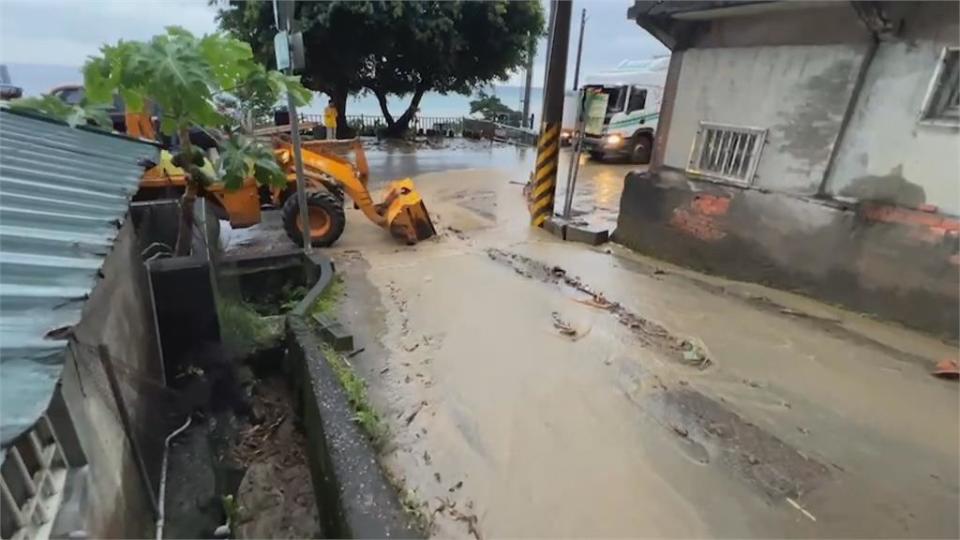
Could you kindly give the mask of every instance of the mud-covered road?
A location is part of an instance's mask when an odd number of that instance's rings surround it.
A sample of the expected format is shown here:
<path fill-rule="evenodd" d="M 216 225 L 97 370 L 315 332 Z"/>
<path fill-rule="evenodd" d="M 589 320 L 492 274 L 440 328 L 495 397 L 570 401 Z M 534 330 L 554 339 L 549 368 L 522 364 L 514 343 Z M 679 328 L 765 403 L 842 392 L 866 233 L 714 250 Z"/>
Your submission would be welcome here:
<path fill-rule="evenodd" d="M 347 286 L 341 314 L 365 350 L 350 361 L 365 379 L 392 432 L 381 459 L 433 517 L 433 534 L 442 537 L 552 536 L 709 537 L 958 537 L 958 395 L 956 383 L 928 375 L 935 360 L 956 355 L 956 348 L 908 331 L 786 293 L 689 272 L 612 245 L 596 248 L 560 242 L 542 231 L 529 229 L 521 191 L 531 157 L 510 157 L 506 147 L 480 160 L 485 168 L 428 173 L 415 177 L 441 236 L 413 247 L 399 246 L 356 211 L 348 210 L 348 230 L 331 253 Z M 582 209 L 603 214 L 603 193 L 617 193 L 624 172 L 629 166 L 595 166 L 577 200 Z"/>

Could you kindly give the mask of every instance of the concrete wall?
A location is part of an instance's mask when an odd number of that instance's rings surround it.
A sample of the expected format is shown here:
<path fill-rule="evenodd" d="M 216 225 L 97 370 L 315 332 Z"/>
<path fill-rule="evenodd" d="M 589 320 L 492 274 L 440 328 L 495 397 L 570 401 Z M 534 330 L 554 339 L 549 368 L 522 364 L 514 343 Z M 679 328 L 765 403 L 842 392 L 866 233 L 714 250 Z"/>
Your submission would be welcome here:
<path fill-rule="evenodd" d="M 85 485 L 72 487 L 71 494 L 83 499 L 82 504 L 63 503 L 65 508 L 75 508 L 74 514 L 58 516 L 55 533 L 64 534 L 82 529 L 92 538 L 122 537 L 131 538 L 152 534 L 153 517 L 146 493 L 156 488 L 142 482 L 96 347 L 102 343 L 109 347 L 121 389 L 152 475 L 156 476 L 162 442 L 168 426 L 156 412 L 164 406 L 165 395 L 160 388 L 161 365 L 146 275 L 132 223 L 128 221 L 123 227 L 102 269 L 103 276 L 86 302 L 81 322 L 74 328 L 76 340 L 69 348 L 62 376 L 61 390 L 87 462 L 85 474 L 74 477 Z"/>
<path fill-rule="evenodd" d="M 960 222 L 931 213 L 879 205 L 840 206 L 772 192 L 744 189 L 707 182 L 692 182 L 670 175 L 635 173 L 627 176 L 614 240 L 633 249 L 700 270 L 792 290 L 900 322 L 956 341 L 960 327 L 957 284 L 960 280 L 958 242 Z"/>
<path fill-rule="evenodd" d="M 805 194 L 816 194 L 835 141 L 867 44 L 800 45 L 691 49 L 684 52 L 672 121 L 665 150 L 664 166 L 686 169 L 700 120 L 767 129 L 766 143 L 761 156 L 754 185 L 761 188 Z"/>
<path fill-rule="evenodd" d="M 954 215 L 960 214 L 960 162 L 957 157 L 960 146 L 960 137 L 956 128 L 920 124 L 919 119 L 927 90 L 938 64 L 943 46 L 960 46 L 960 9 L 954 1 L 934 4 L 918 4 L 904 13 L 903 33 L 900 39 L 881 42 L 867 72 L 863 90 L 842 145 L 838 149 L 835 165 L 826 185 L 828 194 L 856 199 L 892 203 L 913 207 L 925 204 L 937 206 L 941 211 Z"/>

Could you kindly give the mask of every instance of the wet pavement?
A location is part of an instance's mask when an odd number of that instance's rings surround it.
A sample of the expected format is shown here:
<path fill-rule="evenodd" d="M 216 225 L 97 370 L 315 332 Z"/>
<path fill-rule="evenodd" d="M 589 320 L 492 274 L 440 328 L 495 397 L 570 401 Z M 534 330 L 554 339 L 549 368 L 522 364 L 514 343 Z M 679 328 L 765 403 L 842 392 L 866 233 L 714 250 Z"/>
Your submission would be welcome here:
<path fill-rule="evenodd" d="M 351 358 L 391 430 L 381 461 L 432 518 L 435 537 L 553 536 L 740 537 L 958 537 L 958 395 L 956 383 L 928 375 L 935 360 L 956 356 L 956 346 L 781 291 L 694 273 L 611 245 L 596 247 L 561 242 L 541 230 L 531 230 L 521 193 L 533 153 L 503 146 L 482 157 L 438 155 L 418 169 L 399 156 L 371 154 L 371 170 L 401 172 L 466 163 L 471 169 L 420 174 L 414 178 L 434 219 L 440 236 L 412 247 L 402 246 L 350 208 L 345 236 L 329 252 L 345 280 L 346 294 L 340 313 L 364 351 Z M 598 214 L 616 210 L 625 165 L 600 165 L 582 181 L 577 206 Z"/>
<path fill-rule="evenodd" d="M 370 171 L 370 188 L 375 202 L 382 199 L 381 191 L 385 189 L 389 181 L 442 171 L 457 171 L 492 168 L 509 178 L 509 182 L 519 190 L 528 178 L 536 157 L 536 149 L 497 142 L 456 139 L 447 139 L 431 142 L 410 143 L 365 141 L 365 151 Z M 645 170 L 646 166 L 612 162 L 598 162 L 591 160 L 585 154 L 580 157 L 581 164 L 570 217 L 594 230 L 615 228 L 624 176 L 632 170 Z M 263 212 L 262 223 L 249 228 L 233 231 L 230 250 L 235 253 L 260 253 L 289 250 L 292 246 L 283 232 L 278 211 Z M 568 148 L 561 149 L 555 210 L 558 215 L 562 212 L 572 151 Z M 475 197 L 465 203 L 479 213 L 487 212 L 486 218 L 493 219 L 493 207 L 488 213 L 485 209 L 489 203 Z M 451 175 L 447 181 L 452 185 L 458 184 L 457 175 Z"/>

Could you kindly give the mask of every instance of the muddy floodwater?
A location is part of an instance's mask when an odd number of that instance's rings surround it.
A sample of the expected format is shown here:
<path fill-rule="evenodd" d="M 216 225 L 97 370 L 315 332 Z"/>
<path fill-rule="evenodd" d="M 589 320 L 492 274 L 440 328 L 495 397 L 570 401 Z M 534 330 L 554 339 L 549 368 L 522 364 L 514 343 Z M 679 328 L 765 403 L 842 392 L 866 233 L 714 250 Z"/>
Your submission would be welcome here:
<path fill-rule="evenodd" d="M 414 175 L 440 236 L 412 247 L 399 245 L 351 208 L 346 233 L 330 253 L 346 283 L 341 315 L 364 350 L 350 361 L 369 384 L 371 397 L 391 430 L 381 461 L 431 517 L 433 536 L 471 538 L 507 536 L 754 537 L 958 537 L 958 390 L 955 382 L 936 379 L 928 374 L 935 360 L 956 356 L 956 346 L 791 294 L 686 271 L 611 244 L 595 248 L 562 242 L 529 226 L 521 192 L 533 153 L 502 146 L 484 157 L 437 155 L 445 167 L 458 164 L 472 169 L 437 172 L 401 168 L 402 157 L 371 154 L 372 169 Z M 575 206 L 587 215 L 614 220 L 626 165 L 590 165 Z"/>

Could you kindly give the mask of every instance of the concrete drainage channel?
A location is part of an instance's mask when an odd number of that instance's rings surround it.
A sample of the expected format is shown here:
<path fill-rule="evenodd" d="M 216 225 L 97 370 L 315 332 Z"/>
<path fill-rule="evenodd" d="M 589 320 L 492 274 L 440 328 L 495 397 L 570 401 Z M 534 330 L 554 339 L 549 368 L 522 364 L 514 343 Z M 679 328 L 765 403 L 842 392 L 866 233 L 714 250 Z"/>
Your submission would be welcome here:
<path fill-rule="evenodd" d="M 222 259 L 215 262 L 214 292 L 203 290 L 187 300 L 173 300 L 165 293 L 166 287 L 183 286 L 182 278 L 187 272 L 195 279 L 207 262 L 159 261 L 151 269 L 159 323 L 167 363 L 168 380 L 180 404 L 174 409 L 193 411 L 191 424 L 171 438 L 165 482 L 162 538 L 226 537 L 247 538 L 276 537 L 423 537 L 379 466 L 369 433 L 363 429 L 363 414 L 343 385 L 344 369 L 350 362 L 335 349 L 352 349 L 352 340 L 344 328 L 324 315 L 337 284 L 332 263 L 326 256 L 291 253 L 267 257 Z M 219 336 L 198 337 L 193 322 L 204 317 L 190 314 L 190 304 L 219 312 Z M 200 324 L 206 334 L 212 332 L 206 323 Z"/>

